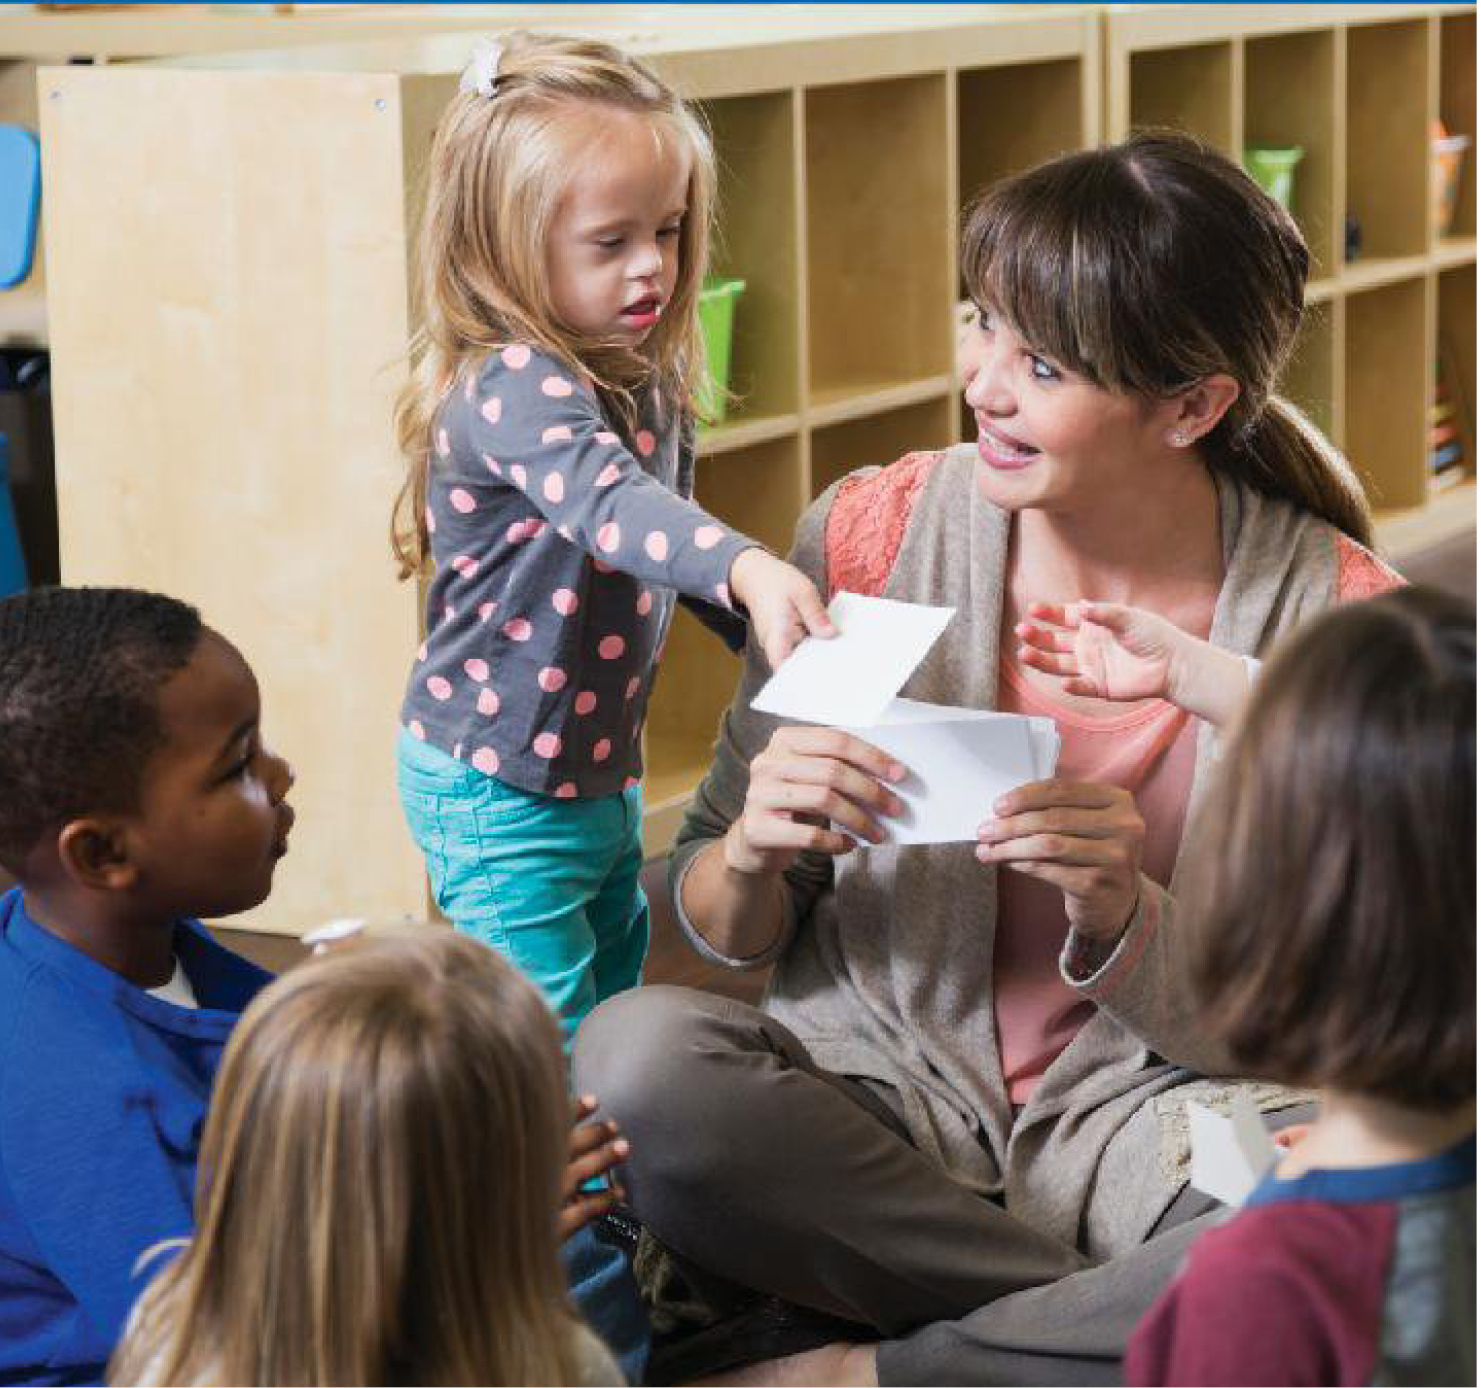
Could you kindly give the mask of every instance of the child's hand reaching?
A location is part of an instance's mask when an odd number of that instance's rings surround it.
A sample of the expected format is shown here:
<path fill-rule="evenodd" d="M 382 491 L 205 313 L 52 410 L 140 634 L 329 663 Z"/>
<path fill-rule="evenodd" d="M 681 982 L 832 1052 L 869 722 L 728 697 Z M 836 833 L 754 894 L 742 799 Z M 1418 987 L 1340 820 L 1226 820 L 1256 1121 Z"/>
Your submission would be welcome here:
<path fill-rule="evenodd" d="M 566 1166 L 562 1183 L 562 1204 L 559 1216 L 559 1237 L 564 1240 L 610 1210 L 625 1193 L 613 1178 L 606 1187 L 592 1190 L 584 1189 L 589 1183 L 612 1172 L 627 1157 L 629 1145 L 613 1122 L 582 1122 L 595 1111 L 596 1101 L 589 1095 L 576 1100 Z"/>
<path fill-rule="evenodd" d="M 733 597 L 747 608 L 759 642 L 771 666 L 775 669 L 806 635 L 829 638 L 837 634 L 816 587 L 804 573 L 761 548 L 753 547 L 740 552 L 731 566 L 729 581 Z"/>
<path fill-rule="evenodd" d="M 1162 697 L 1220 727 L 1237 711 L 1249 684 L 1241 658 L 1192 636 L 1161 616 L 1144 609 L 1114 603 L 1080 602 L 1066 605 L 1032 604 L 1028 619 L 1014 629 L 1021 643 L 1017 655 L 1022 663 L 1059 677 L 1068 693 L 1119 701 Z"/>

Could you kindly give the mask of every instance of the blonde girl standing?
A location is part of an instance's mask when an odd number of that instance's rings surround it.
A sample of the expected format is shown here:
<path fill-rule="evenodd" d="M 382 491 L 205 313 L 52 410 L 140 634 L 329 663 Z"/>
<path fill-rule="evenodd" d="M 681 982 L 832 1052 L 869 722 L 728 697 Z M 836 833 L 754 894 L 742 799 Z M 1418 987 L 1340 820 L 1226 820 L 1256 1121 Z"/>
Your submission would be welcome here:
<path fill-rule="evenodd" d="M 557 1029 L 536 990 L 489 950 L 446 930 L 340 947 L 291 971 L 258 994 L 232 1033 L 218 1076 L 202 1139 L 194 1238 L 144 1291 L 111 1367 L 111 1382 L 137 1384 L 615 1384 L 624 1381 L 608 1353 L 569 1307 L 556 1244 L 575 1186 L 617 1155 L 596 1151 L 570 1163 L 570 1110 Z"/>
<path fill-rule="evenodd" d="M 434 138 L 420 251 L 425 340 L 417 369 L 400 402 L 396 423 L 409 468 L 392 529 L 403 578 L 431 568 L 424 642 L 407 683 L 398 753 L 401 799 L 441 908 L 458 927 L 503 951 L 544 989 L 569 1037 L 596 1001 L 636 984 L 648 941 L 647 907 L 640 890 L 640 730 L 676 591 L 722 615 L 742 603 L 773 663 L 805 634 L 832 631 L 815 588 L 804 576 L 687 500 L 694 479 L 687 413 L 701 359 L 695 310 L 704 271 L 715 179 L 712 146 L 695 117 L 647 67 L 600 42 L 516 34 L 480 47 Z"/>

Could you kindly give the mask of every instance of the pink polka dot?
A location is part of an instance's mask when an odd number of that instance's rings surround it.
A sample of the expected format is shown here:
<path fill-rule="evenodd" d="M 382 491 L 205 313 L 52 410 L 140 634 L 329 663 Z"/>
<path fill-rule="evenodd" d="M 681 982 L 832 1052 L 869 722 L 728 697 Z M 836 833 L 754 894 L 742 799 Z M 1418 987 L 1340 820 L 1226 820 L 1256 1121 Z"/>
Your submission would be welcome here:
<path fill-rule="evenodd" d="M 557 787 L 554 793 L 555 798 L 568 799 L 576 797 L 578 792 L 575 783 L 567 781 Z"/>
<path fill-rule="evenodd" d="M 611 755 L 612 745 L 610 739 L 602 738 L 592 747 L 592 760 L 599 763 L 604 761 Z"/>
<path fill-rule="evenodd" d="M 597 650 L 600 657 L 605 660 L 614 660 L 620 658 L 626 649 L 625 639 L 619 635 L 614 634 L 605 637 L 599 642 Z"/>
<path fill-rule="evenodd" d="M 500 709 L 500 698 L 496 691 L 486 687 L 480 690 L 476 705 L 478 712 L 486 716 L 494 716 Z"/>
<path fill-rule="evenodd" d="M 647 616 L 653 607 L 653 597 L 650 590 L 644 589 L 636 601 L 636 611 L 639 616 Z"/>
<path fill-rule="evenodd" d="M 548 693 L 554 693 L 560 690 L 567 682 L 567 674 L 563 669 L 548 666 L 541 669 L 537 677 L 537 681 L 541 689 Z"/>
<path fill-rule="evenodd" d="M 721 604 L 728 608 L 732 605 L 731 594 L 727 583 L 720 583 L 715 586 L 715 592 Z"/>
<path fill-rule="evenodd" d="M 470 556 L 461 553 L 450 562 L 453 569 L 466 579 L 470 579 L 476 575 L 479 567 L 479 562 Z"/>
<path fill-rule="evenodd" d="M 448 680 L 440 676 L 431 676 L 426 681 L 426 687 L 429 693 L 436 699 L 440 701 L 446 701 L 451 697 L 452 687 Z"/>
<path fill-rule="evenodd" d="M 492 396 L 483 402 L 480 408 L 480 413 L 489 424 L 499 424 L 502 414 L 502 402 L 500 397 Z"/>
<path fill-rule="evenodd" d="M 475 657 L 465 660 L 463 667 L 466 674 L 472 679 L 480 683 L 486 682 L 490 674 L 490 668 L 487 662 L 480 658 Z"/>
<path fill-rule="evenodd" d="M 546 523 L 538 518 L 527 518 L 523 520 L 511 523 L 506 530 L 506 541 L 511 544 L 518 544 L 526 542 L 536 537 L 543 532 Z"/>
<path fill-rule="evenodd" d="M 436 441 L 436 451 L 440 456 L 445 457 L 450 453 L 450 443 L 446 428 L 439 428 L 437 432 Z"/>
<path fill-rule="evenodd" d="M 595 441 L 604 445 L 617 445 L 620 441 L 618 435 L 610 431 L 599 431 L 594 436 Z"/>
<path fill-rule="evenodd" d="M 597 545 L 605 553 L 611 554 L 617 550 L 620 544 L 621 534 L 619 525 L 615 522 L 608 522 L 601 526 L 597 534 Z"/>
<path fill-rule="evenodd" d="M 541 388 L 543 394 L 551 398 L 565 398 L 570 396 L 574 390 L 570 381 L 558 376 L 550 376 L 542 379 Z"/>
<path fill-rule="evenodd" d="M 436 523 L 434 514 L 429 504 L 424 510 L 424 518 L 428 534 L 436 533 Z"/>
<path fill-rule="evenodd" d="M 427 644 L 424 640 L 420 645 L 417 652 L 417 661 L 424 661 L 427 659 L 428 649 Z"/>
<path fill-rule="evenodd" d="M 645 538 L 645 549 L 650 558 L 655 562 L 662 562 L 667 558 L 669 547 L 668 536 L 662 531 L 652 531 Z"/>
<path fill-rule="evenodd" d="M 532 624 L 524 618 L 514 618 L 504 624 L 502 628 L 503 633 L 508 639 L 518 642 L 523 642 L 529 640 L 532 634 Z"/>
<path fill-rule="evenodd" d="M 536 755 L 548 760 L 556 757 L 561 749 L 561 739 L 557 734 L 546 732 L 537 736 L 532 743 L 532 749 Z"/>
<path fill-rule="evenodd" d="M 526 488 L 527 480 L 527 471 L 523 465 L 517 463 L 510 466 L 509 473 L 511 480 L 522 489 Z"/>
<path fill-rule="evenodd" d="M 555 610 L 562 616 L 568 616 L 575 612 L 579 604 L 578 596 L 574 591 L 568 588 L 559 588 L 551 596 L 551 603 Z"/>
<path fill-rule="evenodd" d="M 716 546 L 724 537 L 724 532 L 719 526 L 706 525 L 698 528 L 694 535 L 694 544 L 701 550 L 709 550 Z"/>
<path fill-rule="evenodd" d="M 450 601 L 444 604 L 443 615 L 443 622 L 450 622 L 456 615 L 456 609 Z"/>
<path fill-rule="evenodd" d="M 497 754 L 492 748 L 482 747 L 474 752 L 470 760 L 474 768 L 487 775 L 495 775 L 499 768 L 499 759 Z"/>
<path fill-rule="evenodd" d="M 591 562 L 594 569 L 598 574 L 607 575 L 617 572 L 612 566 L 601 561 L 593 558 Z"/>
<path fill-rule="evenodd" d="M 453 488 L 449 495 L 449 500 L 454 509 L 463 514 L 471 513 L 476 508 L 476 502 L 473 496 L 463 488 Z"/>
<path fill-rule="evenodd" d="M 641 683 L 640 677 L 635 675 L 628 680 L 624 693 L 624 698 L 630 700 L 636 693 L 640 687 Z"/>
<path fill-rule="evenodd" d="M 614 463 L 609 463 L 596 478 L 594 485 L 599 488 L 605 488 L 615 483 L 621 477 L 621 469 Z"/>
<path fill-rule="evenodd" d="M 543 491 L 546 499 L 552 503 L 559 503 L 564 499 L 565 491 L 565 484 L 563 476 L 558 472 L 553 471 L 546 475 L 543 486 Z"/>
<path fill-rule="evenodd" d="M 554 425 L 547 427 L 542 433 L 541 438 L 542 444 L 549 444 L 561 442 L 569 442 L 573 437 L 572 430 L 566 425 Z"/>
<path fill-rule="evenodd" d="M 497 605 L 495 601 L 488 601 L 479 605 L 477 610 L 480 622 L 487 623 L 491 616 Z"/>
<path fill-rule="evenodd" d="M 418 720 L 411 720 L 408 725 L 408 731 L 419 740 L 425 741 L 426 735 L 424 725 Z"/>
<path fill-rule="evenodd" d="M 531 358 L 531 352 L 529 346 L 522 344 L 512 344 L 501 351 L 501 360 L 506 367 L 513 370 L 522 370 L 527 366 Z"/>
<path fill-rule="evenodd" d="M 656 448 L 656 440 L 653 434 L 647 430 L 639 430 L 635 436 L 634 441 L 638 452 L 645 458 L 650 457 Z"/>
<path fill-rule="evenodd" d="M 574 702 L 574 710 L 577 715 L 582 716 L 588 715 L 596 708 L 597 702 L 596 694 L 588 690 L 579 692 Z"/>
<path fill-rule="evenodd" d="M 495 476 L 502 477 L 502 469 L 500 463 L 485 453 L 482 457 L 484 463 L 490 472 Z"/>
<path fill-rule="evenodd" d="M 624 789 L 632 788 L 640 784 L 639 778 L 630 776 L 624 780 Z"/>

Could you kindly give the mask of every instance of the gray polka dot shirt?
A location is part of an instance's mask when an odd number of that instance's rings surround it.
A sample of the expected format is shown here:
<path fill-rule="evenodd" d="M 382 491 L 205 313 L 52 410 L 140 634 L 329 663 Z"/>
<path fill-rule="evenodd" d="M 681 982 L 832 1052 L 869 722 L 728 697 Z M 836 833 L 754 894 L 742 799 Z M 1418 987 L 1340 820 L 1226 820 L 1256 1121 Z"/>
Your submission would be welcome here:
<path fill-rule="evenodd" d="M 675 591 L 728 609 L 727 577 L 736 555 L 754 544 L 686 499 L 692 490 L 693 459 L 677 428 L 650 399 L 629 445 L 606 417 L 589 382 L 543 352 L 516 343 L 471 366 L 445 399 L 434 422 L 427 513 L 435 570 L 427 595 L 426 638 L 412 667 L 401 719 L 411 734 L 507 784 L 556 797 L 597 797 L 618 791 L 641 776 L 640 732 L 657 660 L 672 613 Z"/>

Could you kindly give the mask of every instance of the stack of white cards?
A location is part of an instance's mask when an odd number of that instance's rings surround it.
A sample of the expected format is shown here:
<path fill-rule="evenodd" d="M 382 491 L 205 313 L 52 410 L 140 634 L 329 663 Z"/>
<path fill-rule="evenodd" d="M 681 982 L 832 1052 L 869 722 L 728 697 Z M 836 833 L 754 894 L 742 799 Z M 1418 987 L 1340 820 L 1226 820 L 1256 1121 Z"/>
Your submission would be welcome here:
<path fill-rule="evenodd" d="M 805 639 L 752 701 L 754 708 L 780 717 L 843 728 L 879 748 L 907 767 L 907 778 L 891 786 L 905 804 L 905 813 L 880 820 L 892 843 L 909 844 L 973 841 L 998 796 L 1019 785 L 1051 777 L 1058 760 L 1059 738 L 1052 719 L 929 704 L 897 697 L 899 690 L 944 629 L 956 609 L 918 605 L 840 592 L 829 605 L 829 613 L 840 634 L 832 640 Z"/>

